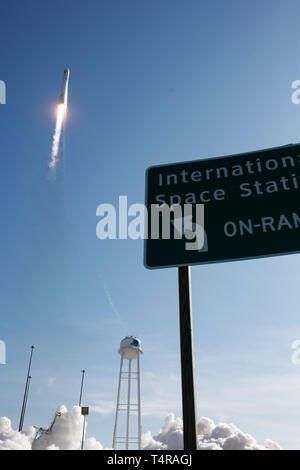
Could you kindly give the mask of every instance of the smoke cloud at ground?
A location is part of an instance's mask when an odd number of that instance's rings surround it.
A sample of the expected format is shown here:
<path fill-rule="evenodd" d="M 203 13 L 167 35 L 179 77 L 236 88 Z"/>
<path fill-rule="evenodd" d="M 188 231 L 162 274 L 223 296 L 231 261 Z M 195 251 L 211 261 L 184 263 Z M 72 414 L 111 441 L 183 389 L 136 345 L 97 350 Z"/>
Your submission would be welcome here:
<path fill-rule="evenodd" d="M 79 450 L 81 445 L 83 426 L 83 417 L 79 406 L 74 406 L 69 412 L 65 406 L 61 406 L 58 410 L 63 414 L 57 418 L 55 423 L 51 432 L 43 434 L 35 440 L 37 430 L 32 426 L 25 432 L 14 431 L 11 425 L 11 421 L 7 417 L 0 418 L 0 450 Z M 84 445 L 84 449 L 89 450 L 102 450 L 103 446 L 94 438 L 92 437 L 85 440 Z"/>
<path fill-rule="evenodd" d="M 81 446 L 83 423 L 80 406 L 74 406 L 69 412 L 65 406 L 61 406 L 58 410 L 62 413 L 56 420 L 51 432 L 43 433 L 36 439 L 37 430 L 32 426 L 25 432 L 14 431 L 9 418 L 5 417 L 0 418 L 0 450 L 79 450 Z M 198 424 L 198 441 L 200 450 L 280 450 L 280 445 L 270 440 L 266 440 L 263 445 L 258 444 L 255 438 L 248 434 L 243 432 L 233 424 L 215 424 L 210 418 L 202 417 Z M 146 450 L 180 450 L 183 446 L 183 439 L 182 420 L 171 413 L 166 417 L 159 434 L 152 436 L 150 431 L 144 434 L 142 438 L 142 447 Z M 84 450 L 102 450 L 103 446 L 93 436 L 84 441 Z"/>
<path fill-rule="evenodd" d="M 202 417 L 198 423 L 198 446 L 199 450 L 281 450 L 280 446 L 276 443 L 270 440 L 266 440 L 263 445 L 259 445 L 254 437 L 248 434 L 243 432 L 233 424 L 229 424 L 221 423 L 216 425 L 210 418 Z M 167 416 L 159 433 L 153 437 L 149 431 L 143 435 L 143 448 L 146 450 L 178 450 L 183 448 L 183 434 L 182 419 L 174 417 L 172 413 Z"/>

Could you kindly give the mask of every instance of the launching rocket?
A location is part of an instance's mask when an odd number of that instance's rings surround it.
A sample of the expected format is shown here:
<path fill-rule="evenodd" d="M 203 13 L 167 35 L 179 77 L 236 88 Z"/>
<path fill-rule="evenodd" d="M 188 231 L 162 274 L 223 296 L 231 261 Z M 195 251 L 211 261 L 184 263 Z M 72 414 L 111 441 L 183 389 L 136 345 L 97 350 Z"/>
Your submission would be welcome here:
<path fill-rule="evenodd" d="M 68 96 L 68 86 L 70 71 L 67 67 L 64 71 L 63 76 L 62 87 L 60 96 L 59 100 L 59 104 L 63 104 L 63 105 L 67 106 Z"/>

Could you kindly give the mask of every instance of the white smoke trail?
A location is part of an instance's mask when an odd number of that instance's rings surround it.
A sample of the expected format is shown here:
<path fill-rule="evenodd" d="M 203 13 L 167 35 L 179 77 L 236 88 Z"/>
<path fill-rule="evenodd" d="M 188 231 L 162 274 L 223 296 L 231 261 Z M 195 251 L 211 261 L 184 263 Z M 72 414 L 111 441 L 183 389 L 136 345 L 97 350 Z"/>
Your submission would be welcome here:
<path fill-rule="evenodd" d="M 51 155 L 49 165 L 50 170 L 55 170 L 57 164 L 59 159 L 58 158 L 59 148 L 60 144 L 60 140 L 64 121 L 66 113 L 66 106 L 63 104 L 59 104 L 57 110 L 57 114 L 56 125 L 54 134 L 53 138 Z"/>

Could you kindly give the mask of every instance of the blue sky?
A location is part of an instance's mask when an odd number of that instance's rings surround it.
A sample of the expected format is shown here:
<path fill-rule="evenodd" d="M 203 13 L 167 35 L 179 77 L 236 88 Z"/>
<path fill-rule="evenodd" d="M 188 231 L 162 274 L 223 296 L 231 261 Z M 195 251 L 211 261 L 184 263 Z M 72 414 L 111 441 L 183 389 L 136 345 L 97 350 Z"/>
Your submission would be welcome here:
<path fill-rule="evenodd" d="M 85 403 L 97 407 L 88 420 L 88 436 L 94 435 L 104 445 L 111 446 L 119 365 L 118 346 L 123 336 L 134 333 L 142 339 L 144 350 L 142 365 L 143 431 L 157 432 L 167 412 L 181 413 L 177 276 L 176 269 L 148 271 L 143 266 L 143 241 L 117 240 L 100 241 L 96 236 L 96 207 L 102 203 L 117 203 L 119 195 L 127 195 L 129 203 L 144 202 L 145 169 L 151 165 L 231 154 L 299 142 L 300 132 L 300 108 L 291 102 L 291 82 L 300 78 L 299 2 L 295 1 L 235 1 L 123 0 L 103 1 L 95 0 L 5 1 L 1 5 L 0 28 L 0 77 L 7 85 L 7 105 L 0 105 L 1 147 L 0 195 L 2 223 L 0 252 L 1 258 L 0 338 L 7 344 L 7 365 L 0 367 L 0 415 L 9 416 L 17 427 L 31 343 L 36 345 L 32 374 L 32 385 L 25 424 L 47 425 L 59 404 L 71 406 L 78 401 L 81 368 L 87 369 Z M 300 338 L 299 309 L 300 255 L 193 267 L 192 276 L 198 414 L 233 422 L 259 439 L 272 438 L 285 447 L 300 448 L 300 368 L 291 363 L 291 342 Z M 64 67 L 70 67 L 69 112 L 65 140 L 64 160 L 60 162 L 55 182 L 50 179 L 47 166 L 55 122 L 54 111 L 59 95 Z"/>

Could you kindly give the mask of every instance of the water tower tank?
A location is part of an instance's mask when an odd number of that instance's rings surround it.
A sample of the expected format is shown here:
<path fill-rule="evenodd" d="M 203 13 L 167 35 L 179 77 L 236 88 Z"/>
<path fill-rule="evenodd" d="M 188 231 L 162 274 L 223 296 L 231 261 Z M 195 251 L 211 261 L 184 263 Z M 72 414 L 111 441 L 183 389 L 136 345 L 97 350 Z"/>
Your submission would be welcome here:
<path fill-rule="evenodd" d="M 121 341 L 120 345 L 120 349 L 118 351 L 119 354 L 123 356 L 124 359 L 131 360 L 137 359 L 138 355 L 143 353 L 141 346 L 141 342 L 137 337 L 133 336 L 127 336 Z"/>

